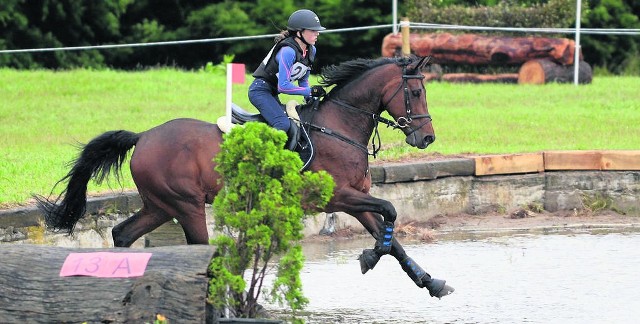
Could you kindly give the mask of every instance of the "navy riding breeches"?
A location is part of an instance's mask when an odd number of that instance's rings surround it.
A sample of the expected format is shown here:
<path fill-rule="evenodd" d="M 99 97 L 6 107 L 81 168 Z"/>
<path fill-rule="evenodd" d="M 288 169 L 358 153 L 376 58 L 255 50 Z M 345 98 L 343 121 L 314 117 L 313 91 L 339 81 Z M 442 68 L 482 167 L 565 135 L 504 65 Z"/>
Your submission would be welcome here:
<path fill-rule="evenodd" d="M 283 131 L 287 133 L 290 127 L 290 122 L 286 114 L 283 109 L 276 90 L 268 83 L 264 79 L 256 78 L 249 88 L 248 94 L 250 102 L 256 107 L 270 126 Z"/>

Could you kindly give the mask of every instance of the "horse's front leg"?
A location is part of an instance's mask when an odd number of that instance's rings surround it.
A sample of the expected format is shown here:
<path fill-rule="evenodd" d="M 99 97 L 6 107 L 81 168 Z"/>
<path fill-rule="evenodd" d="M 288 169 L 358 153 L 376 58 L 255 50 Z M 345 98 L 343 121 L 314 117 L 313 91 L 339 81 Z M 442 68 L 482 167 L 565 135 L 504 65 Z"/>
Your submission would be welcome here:
<path fill-rule="evenodd" d="M 336 191 L 328 209 L 335 209 L 346 212 L 355 217 L 377 241 L 373 249 L 365 249 L 359 257 L 362 274 L 374 268 L 377 263 L 383 255 L 390 254 L 398 260 L 402 268 L 418 287 L 428 289 L 430 295 L 439 298 L 451 293 L 455 290 L 446 284 L 444 280 L 433 278 L 412 259 L 406 253 L 402 246 L 393 236 L 393 223 L 397 216 L 396 210 L 389 201 L 373 197 L 366 193 L 351 188 Z"/>
<path fill-rule="evenodd" d="M 375 216 L 375 224 L 365 224 L 362 219 L 360 221 L 376 240 L 376 244 L 374 248 L 375 252 L 380 255 L 391 253 L 394 225 L 397 215 L 395 208 L 389 201 L 373 197 L 366 193 L 350 188 L 345 188 L 334 193 L 334 196 L 327 209 L 330 211 L 343 211 L 357 218 L 356 214 L 363 213 L 375 213 L 382 216 L 382 220 Z M 372 232 L 373 226 L 375 228 Z"/>
<path fill-rule="evenodd" d="M 446 284 L 445 280 L 433 278 L 418 264 L 410 257 L 406 253 L 404 249 L 398 240 L 393 238 L 391 242 L 390 254 L 396 258 L 405 272 L 414 282 L 418 287 L 427 289 L 432 297 L 440 298 L 454 292 L 454 288 Z M 385 228 L 380 216 L 370 212 L 351 213 L 370 233 L 373 237 L 378 237 L 384 234 L 379 230 Z M 359 258 L 362 273 L 364 274 L 368 271 L 374 268 L 377 263 L 384 254 L 380 252 L 377 247 L 373 249 L 365 249 Z"/>

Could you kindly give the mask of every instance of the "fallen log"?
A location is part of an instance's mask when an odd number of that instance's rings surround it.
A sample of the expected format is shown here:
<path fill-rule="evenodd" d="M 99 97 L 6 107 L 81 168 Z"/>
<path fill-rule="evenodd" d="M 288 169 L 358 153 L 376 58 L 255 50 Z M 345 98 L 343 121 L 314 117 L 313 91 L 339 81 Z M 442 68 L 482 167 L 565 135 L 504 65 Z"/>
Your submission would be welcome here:
<path fill-rule="evenodd" d="M 543 84 L 552 82 L 565 83 L 570 83 L 574 82 L 575 67 L 572 65 L 561 65 L 548 59 L 535 59 L 527 62 L 521 66 L 518 75 L 518 84 Z M 581 84 L 591 83 L 592 79 L 592 70 L 589 64 L 584 61 L 579 61 L 578 82 Z"/>
<path fill-rule="evenodd" d="M 518 65 L 537 58 L 550 58 L 562 64 L 568 65 L 573 63 L 574 57 L 575 41 L 564 38 L 524 37 L 488 36 L 472 34 L 429 33 L 424 34 L 413 33 L 409 36 L 410 48 L 413 53 L 420 56 L 432 55 L 434 63 L 443 64 L 494 65 Z M 402 38 L 400 34 L 389 34 L 383 39 L 382 50 L 382 56 L 391 57 L 401 54 Z"/>
<path fill-rule="evenodd" d="M 207 269 L 214 252 L 214 247 L 201 245 L 179 246 L 144 249 L 72 249 L 34 245 L 15 245 L 7 244 L 2 246 L 3 260 L 0 264 L 0 286 L 2 290 L 0 297 L 0 323 L 145 323 L 153 323 L 157 314 L 162 314 L 171 323 L 205 323 L 207 316 L 206 300 L 208 285 Z M 76 253 L 91 252 L 152 253 L 143 276 L 128 278 L 102 278 L 83 276 L 61 277 L 60 272 L 62 266 L 70 252 Z"/>
<path fill-rule="evenodd" d="M 455 83 L 517 83 L 518 79 L 518 74 L 514 73 L 502 74 L 486 74 L 464 73 L 451 73 L 442 75 L 441 81 Z"/>
<path fill-rule="evenodd" d="M 442 74 L 435 73 L 429 72 L 423 72 L 422 74 L 425 78 L 424 77 L 424 82 L 433 81 L 438 81 L 442 78 Z"/>

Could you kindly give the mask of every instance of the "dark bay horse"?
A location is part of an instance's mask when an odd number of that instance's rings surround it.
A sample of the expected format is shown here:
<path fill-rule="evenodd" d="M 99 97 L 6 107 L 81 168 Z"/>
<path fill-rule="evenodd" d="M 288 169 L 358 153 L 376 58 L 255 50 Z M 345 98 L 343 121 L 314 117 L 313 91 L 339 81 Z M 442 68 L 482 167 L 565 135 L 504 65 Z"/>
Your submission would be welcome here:
<path fill-rule="evenodd" d="M 334 177 L 336 185 L 334 194 L 326 208 L 326 212 L 345 212 L 355 217 L 376 240 L 374 248 L 364 250 L 359 258 L 362 274 L 374 268 L 381 256 L 390 254 L 398 260 L 402 268 L 419 288 L 427 288 L 431 295 L 440 298 L 454 291 L 442 280 L 433 278 L 408 256 L 402 246 L 393 236 L 393 226 L 397 213 L 391 202 L 370 196 L 371 180 L 368 157 L 379 149 L 374 146 L 373 153 L 369 152 L 367 145 L 369 139 L 379 137 L 377 126 L 381 123 L 400 129 L 406 136 L 406 143 L 423 150 L 436 139 L 427 107 L 426 95 L 421 68 L 428 62 L 428 58 L 406 58 L 384 58 L 373 60 L 358 59 L 323 69 L 320 82 L 326 86 L 336 85 L 318 105 L 310 120 L 305 120 L 303 112 L 302 122 L 314 126 L 310 135 L 316 149 L 315 158 L 308 168 L 313 171 L 325 170 Z M 214 171 L 214 158 L 219 151 L 223 136 L 218 125 L 191 119 L 177 119 L 140 133 L 122 130 L 106 132 L 85 144 L 68 174 L 58 183 L 67 181 L 64 198 L 53 201 L 37 196 L 39 208 L 45 213 L 46 224 L 56 230 L 64 230 L 71 234 L 75 225 L 85 212 L 87 183 L 93 178 L 98 181 L 105 179 L 111 171 L 118 175 L 129 150 L 135 146 L 130 162 L 131 173 L 144 206 L 131 217 L 113 228 L 112 233 L 115 246 L 126 248 L 143 235 L 174 218 L 182 225 L 188 244 L 208 244 L 205 211 L 205 203 L 211 203 L 222 186 L 220 175 Z M 386 110 L 394 120 L 387 119 L 379 115 Z"/>

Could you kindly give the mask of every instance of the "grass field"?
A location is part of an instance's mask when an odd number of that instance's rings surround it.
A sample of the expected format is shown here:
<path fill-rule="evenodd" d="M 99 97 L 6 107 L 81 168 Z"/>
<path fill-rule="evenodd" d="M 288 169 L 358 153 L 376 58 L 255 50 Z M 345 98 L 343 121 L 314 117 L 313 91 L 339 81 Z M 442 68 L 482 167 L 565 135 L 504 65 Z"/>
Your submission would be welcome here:
<path fill-rule="evenodd" d="M 105 131 L 119 129 L 142 131 L 174 118 L 189 117 L 213 122 L 224 113 L 225 97 L 225 76 L 202 72 L 187 72 L 169 69 L 134 72 L 76 70 L 59 72 L 47 71 L 18 71 L 0 68 L 0 208 L 25 203 L 33 193 L 48 195 L 56 181 L 64 176 L 68 170 L 66 163 L 78 154 L 73 144 L 85 142 Z M 577 87 L 571 84 L 552 84 L 540 86 L 429 83 L 427 87 L 428 99 L 437 139 L 433 145 L 422 151 L 406 146 L 402 134 L 381 125 L 383 149 L 379 159 L 390 160 L 406 155 L 534 152 L 543 150 L 640 149 L 640 77 L 595 77 L 592 84 Z M 122 186 L 114 182 L 101 185 L 92 184 L 89 189 L 93 193 L 135 187 L 126 173 Z M 248 84 L 234 86 L 234 102 L 246 108 L 251 107 L 246 96 Z M 54 193 L 61 191 L 61 185 Z"/>

